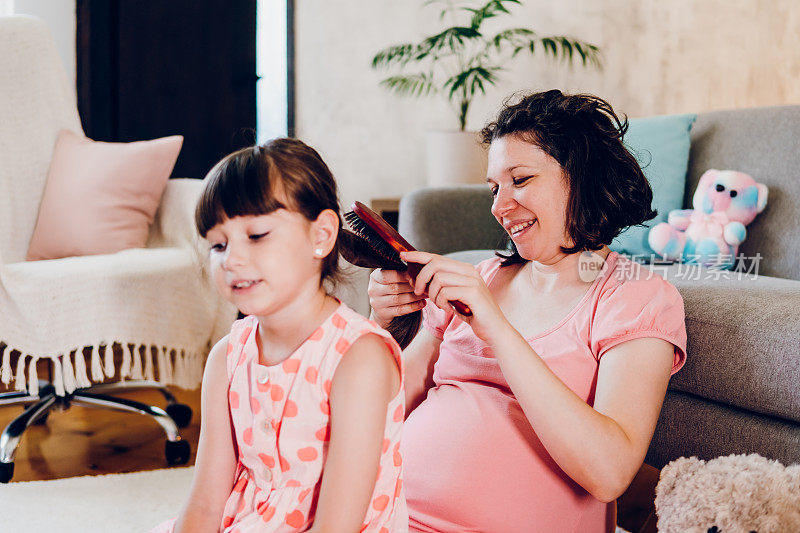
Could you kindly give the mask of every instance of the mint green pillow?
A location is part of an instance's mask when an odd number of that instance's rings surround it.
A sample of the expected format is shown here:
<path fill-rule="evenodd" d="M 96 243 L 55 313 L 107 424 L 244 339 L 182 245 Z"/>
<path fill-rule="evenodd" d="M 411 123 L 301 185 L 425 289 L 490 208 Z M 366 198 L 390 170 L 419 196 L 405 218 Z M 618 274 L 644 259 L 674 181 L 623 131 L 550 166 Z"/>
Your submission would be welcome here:
<path fill-rule="evenodd" d="M 640 164 L 653 192 L 652 208 L 658 211 L 657 217 L 652 220 L 645 222 L 645 226 L 632 226 L 623 231 L 610 245 L 611 250 L 631 255 L 644 255 L 649 256 L 654 253 L 647 242 L 647 238 L 650 227 L 666 221 L 670 210 L 682 209 L 688 164 L 691 128 L 696 119 L 697 114 L 682 114 L 630 119 L 630 125 L 623 142 Z"/>

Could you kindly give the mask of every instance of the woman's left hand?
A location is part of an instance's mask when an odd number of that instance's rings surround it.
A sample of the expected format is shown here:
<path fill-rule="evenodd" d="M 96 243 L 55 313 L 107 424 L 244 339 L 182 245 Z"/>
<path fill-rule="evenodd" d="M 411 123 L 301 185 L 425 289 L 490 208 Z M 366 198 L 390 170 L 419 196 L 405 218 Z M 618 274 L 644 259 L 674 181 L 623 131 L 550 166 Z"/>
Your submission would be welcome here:
<path fill-rule="evenodd" d="M 430 253 L 418 251 L 400 253 L 404 261 L 423 265 L 413 284 L 414 292 L 419 295 L 427 293 L 430 300 L 441 309 L 454 313 L 471 326 L 475 335 L 489 343 L 491 338 L 510 326 L 503 313 L 495 301 L 484 281 L 473 265 Z M 456 300 L 466 304 L 472 312 L 472 316 L 466 316 L 457 312 L 449 302 Z"/>

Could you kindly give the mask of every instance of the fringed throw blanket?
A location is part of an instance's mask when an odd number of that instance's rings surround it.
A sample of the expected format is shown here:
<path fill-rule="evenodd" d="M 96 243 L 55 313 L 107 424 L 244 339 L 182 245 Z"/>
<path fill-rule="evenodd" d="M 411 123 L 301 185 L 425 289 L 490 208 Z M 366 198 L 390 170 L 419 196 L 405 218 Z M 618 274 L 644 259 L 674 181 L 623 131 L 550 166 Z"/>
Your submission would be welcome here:
<path fill-rule="evenodd" d="M 115 254 L 0 265 L 0 382 L 35 395 L 38 391 L 37 360 L 45 358 L 52 360 L 53 385 L 59 395 L 100 382 L 117 374 L 120 379 L 149 379 L 186 388 L 195 388 L 200 384 L 205 359 L 211 344 L 226 333 L 236 311 L 223 303 L 201 273 L 194 249 L 174 247 L 125 250 Z M 119 369 L 115 368 L 113 346 L 122 355 Z M 19 352 L 15 362 L 12 366 L 12 352 Z"/>
<path fill-rule="evenodd" d="M 117 253 L 39 261 L 23 261 L 28 240 L 4 244 L 0 256 L 0 383 L 36 395 L 38 388 L 36 362 L 42 358 L 52 360 L 53 384 L 58 394 L 103 381 L 116 373 L 112 346 L 117 343 L 122 351 L 121 365 L 117 373 L 119 379 L 155 378 L 159 382 L 194 389 L 200 384 L 203 367 L 210 345 L 227 333 L 236 315 L 236 309 L 220 298 L 204 272 L 207 249 L 194 230 L 193 211 L 203 183 L 198 179 L 170 179 L 165 190 L 145 248 L 125 250 Z M 22 234 L 21 219 L 31 209 L 14 211 L 15 204 L 7 199 L 15 196 L 23 204 L 35 205 L 34 199 L 25 199 L 15 195 L 0 196 L 0 227 L 16 228 Z M 12 352 L 16 358 L 12 369 Z"/>

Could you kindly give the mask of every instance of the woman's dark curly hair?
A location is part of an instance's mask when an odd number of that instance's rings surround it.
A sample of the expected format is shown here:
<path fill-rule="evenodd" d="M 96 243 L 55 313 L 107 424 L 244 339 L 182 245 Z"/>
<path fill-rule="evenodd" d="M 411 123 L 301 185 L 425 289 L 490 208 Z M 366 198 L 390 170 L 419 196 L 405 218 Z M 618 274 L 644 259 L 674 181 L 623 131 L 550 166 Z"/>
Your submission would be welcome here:
<path fill-rule="evenodd" d="M 482 143 L 489 144 L 494 140 L 509 135 L 538 146 L 561 165 L 569 187 L 566 218 L 567 232 L 573 243 L 572 247 L 561 246 L 562 253 L 570 254 L 585 250 L 597 250 L 610 243 L 621 231 L 630 226 L 640 225 L 656 216 L 657 212 L 651 209 L 652 190 L 637 161 L 623 144 L 623 138 L 628 128 L 628 122 L 624 115 L 621 121 L 609 103 L 598 97 L 586 94 L 567 95 L 556 89 L 522 96 L 514 95 L 508 99 L 494 121 L 485 126 L 481 132 Z M 510 255 L 502 255 L 504 265 L 525 262 L 510 240 Z"/>

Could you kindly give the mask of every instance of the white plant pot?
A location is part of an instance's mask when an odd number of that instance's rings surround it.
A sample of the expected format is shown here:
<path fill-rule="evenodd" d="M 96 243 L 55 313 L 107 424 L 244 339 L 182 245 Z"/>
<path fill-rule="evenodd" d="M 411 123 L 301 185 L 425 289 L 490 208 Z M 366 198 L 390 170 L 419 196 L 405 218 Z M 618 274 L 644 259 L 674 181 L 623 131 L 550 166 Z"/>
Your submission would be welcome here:
<path fill-rule="evenodd" d="M 487 152 L 480 142 L 477 132 L 447 131 L 429 131 L 426 136 L 426 154 L 428 185 L 434 187 L 442 187 L 469 184 L 480 184 L 485 183 L 487 166 Z"/>

